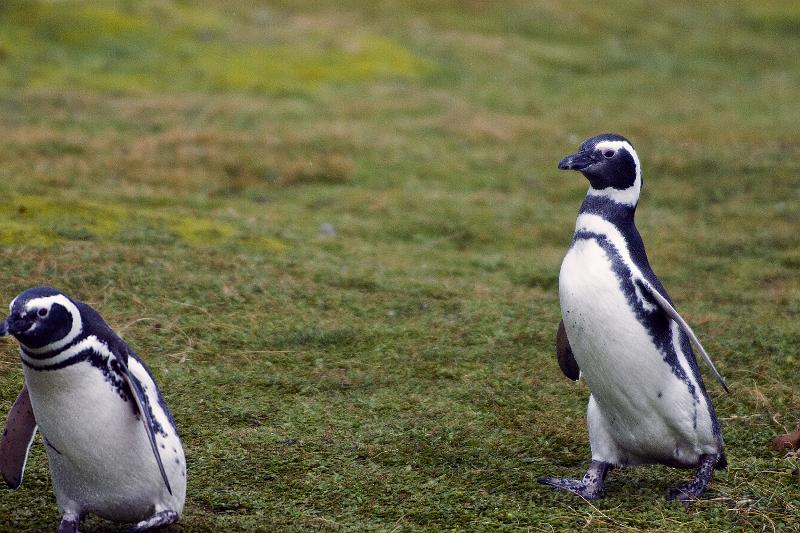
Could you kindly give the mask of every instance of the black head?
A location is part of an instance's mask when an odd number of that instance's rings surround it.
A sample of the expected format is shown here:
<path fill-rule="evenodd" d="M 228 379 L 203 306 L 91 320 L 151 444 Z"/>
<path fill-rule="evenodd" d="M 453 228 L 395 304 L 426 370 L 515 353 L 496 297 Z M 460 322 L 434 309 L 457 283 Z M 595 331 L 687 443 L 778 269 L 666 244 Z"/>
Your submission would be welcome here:
<path fill-rule="evenodd" d="M 559 169 L 580 171 L 589 180 L 592 190 L 596 193 L 603 191 L 603 195 L 608 196 L 617 201 L 634 205 L 637 201 L 641 187 L 641 171 L 638 157 L 631 143 L 621 135 L 607 133 L 591 137 L 582 143 L 578 152 L 562 159 L 559 164 Z"/>
<path fill-rule="evenodd" d="M 12 335 L 25 347 L 36 351 L 56 349 L 67 344 L 80 335 L 82 328 L 81 314 L 75 302 L 55 288 L 39 286 L 24 291 L 11 302 L 9 316 L 0 326 L 2 335 Z"/>

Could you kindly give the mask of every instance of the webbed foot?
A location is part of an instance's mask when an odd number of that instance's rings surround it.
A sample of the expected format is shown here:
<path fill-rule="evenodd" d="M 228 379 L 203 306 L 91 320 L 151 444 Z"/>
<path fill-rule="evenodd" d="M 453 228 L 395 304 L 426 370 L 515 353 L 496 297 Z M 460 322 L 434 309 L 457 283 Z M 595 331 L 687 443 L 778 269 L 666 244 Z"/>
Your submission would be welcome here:
<path fill-rule="evenodd" d="M 593 461 L 582 480 L 563 478 L 543 478 L 538 480 L 539 483 L 574 493 L 588 500 L 593 500 L 601 498 L 605 496 L 605 490 L 604 481 L 608 472 L 613 468 L 611 464 L 599 461 Z"/>
<path fill-rule="evenodd" d="M 79 529 L 80 521 L 80 517 L 78 514 L 68 511 L 62 515 L 60 525 L 59 523 L 58 533 L 80 533 Z"/>
<path fill-rule="evenodd" d="M 712 476 L 715 467 L 723 454 L 706 454 L 700 456 L 700 463 L 697 469 L 695 477 L 688 483 L 681 486 L 670 489 L 667 493 L 666 498 L 668 501 L 677 500 L 683 504 L 688 505 L 699 499 L 703 494 Z"/>
<path fill-rule="evenodd" d="M 153 529 L 162 527 L 174 523 L 179 520 L 179 515 L 174 511 L 168 510 L 170 511 L 162 511 L 145 520 L 138 523 L 129 530 L 132 533 L 137 533 L 149 531 Z"/>

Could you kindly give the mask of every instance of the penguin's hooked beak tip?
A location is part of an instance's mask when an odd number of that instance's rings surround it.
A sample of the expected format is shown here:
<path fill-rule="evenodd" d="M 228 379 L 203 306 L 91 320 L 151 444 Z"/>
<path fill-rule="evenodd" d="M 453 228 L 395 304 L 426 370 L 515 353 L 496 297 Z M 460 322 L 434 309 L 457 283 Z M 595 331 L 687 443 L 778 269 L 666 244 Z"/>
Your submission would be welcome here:
<path fill-rule="evenodd" d="M 578 152 L 578 153 L 569 155 L 563 158 L 559 163 L 558 168 L 561 170 L 574 170 L 581 171 L 595 162 L 592 158 L 591 155 L 583 152 Z"/>
<path fill-rule="evenodd" d="M 0 324 L 0 337 L 10 335 L 15 336 L 30 329 L 32 322 L 31 320 L 12 313 L 4 320 Z"/>

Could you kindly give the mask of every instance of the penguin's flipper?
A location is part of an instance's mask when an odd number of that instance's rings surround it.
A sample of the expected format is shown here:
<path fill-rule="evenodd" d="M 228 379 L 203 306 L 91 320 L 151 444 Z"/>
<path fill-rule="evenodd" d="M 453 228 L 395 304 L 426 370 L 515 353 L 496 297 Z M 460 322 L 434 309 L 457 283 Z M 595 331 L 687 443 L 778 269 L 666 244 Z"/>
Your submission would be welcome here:
<path fill-rule="evenodd" d="M 559 366 L 566 377 L 573 381 L 577 381 L 580 376 L 580 369 L 574 357 L 566 332 L 563 320 L 560 320 L 556 338 L 556 353 Z"/>
<path fill-rule="evenodd" d="M 29 451 L 37 430 L 37 425 L 31 405 L 27 387 L 24 385 L 9 413 L 5 428 L 0 443 L 0 472 L 7 485 L 14 490 L 18 489 L 21 484 Z"/>
<path fill-rule="evenodd" d="M 146 408 L 147 402 L 144 392 L 138 380 L 131 374 L 127 365 L 118 359 L 122 370 L 121 374 L 128 386 L 130 390 L 143 424 L 162 477 L 165 484 L 170 494 L 173 494 L 159 453 L 153 428 L 153 420 L 150 410 Z"/>
<path fill-rule="evenodd" d="M 669 301 L 654 288 L 647 283 L 640 283 L 639 287 L 650 296 L 667 315 L 678 324 L 693 344 L 698 350 L 706 363 L 714 375 L 725 391 L 729 393 L 729 389 L 725 380 L 715 366 L 713 362 L 688 324 L 679 314 Z"/>

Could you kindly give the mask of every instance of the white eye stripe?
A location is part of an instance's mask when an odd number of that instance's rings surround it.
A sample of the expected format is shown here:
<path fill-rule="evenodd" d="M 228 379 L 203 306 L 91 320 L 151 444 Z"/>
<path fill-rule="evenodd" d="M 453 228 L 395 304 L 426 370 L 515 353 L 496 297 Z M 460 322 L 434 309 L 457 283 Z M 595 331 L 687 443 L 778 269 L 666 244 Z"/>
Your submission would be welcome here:
<path fill-rule="evenodd" d="M 638 203 L 642 183 L 640 162 L 637 154 L 631 145 L 625 141 L 602 141 L 596 144 L 595 149 L 604 152 L 607 150 L 617 151 L 624 148 L 630 155 L 634 161 L 635 169 L 635 179 L 633 185 L 623 190 L 616 189 L 609 187 L 599 190 L 590 187 L 588 194 L 594 196 L 599 196 L 606 197 L 618 203 L 634 206 Z"/>
<path fill-rule="evenodd" d="M 616 150 L 620 148 L 625 148 L 629 151 L 633 151 L 632 146 L 627 141 L 613 140 L 604 140 L 606 141 L 601 141 L 596 144 L 595 148 L 602 150 L 608 148 Z"/>
<path fill-rule="evenodd" d="M 48 305 L 31 305 L 31 301 L 25 305 L 25 309 L 26 313 L 30 313 L 39 314 L 44 309 L 48 315 L 53 304 L 52 302 Z M 42 316 L 44 315 L 39 315 Z"/>
<path fill-rule="evenodd" d="M 59 297 L 63 300 L 67 299 L 60 295 L 55 296 L 35 298 L 25 303 L 24 309 L 27 311 L 31 311 L 32 310 L 36 311 L 43 308 L 48 310 L 48 313 L 52 306 L 56 302 Z M 57 301 L 63 305 L 64 305 L 62 301 Z"/>

